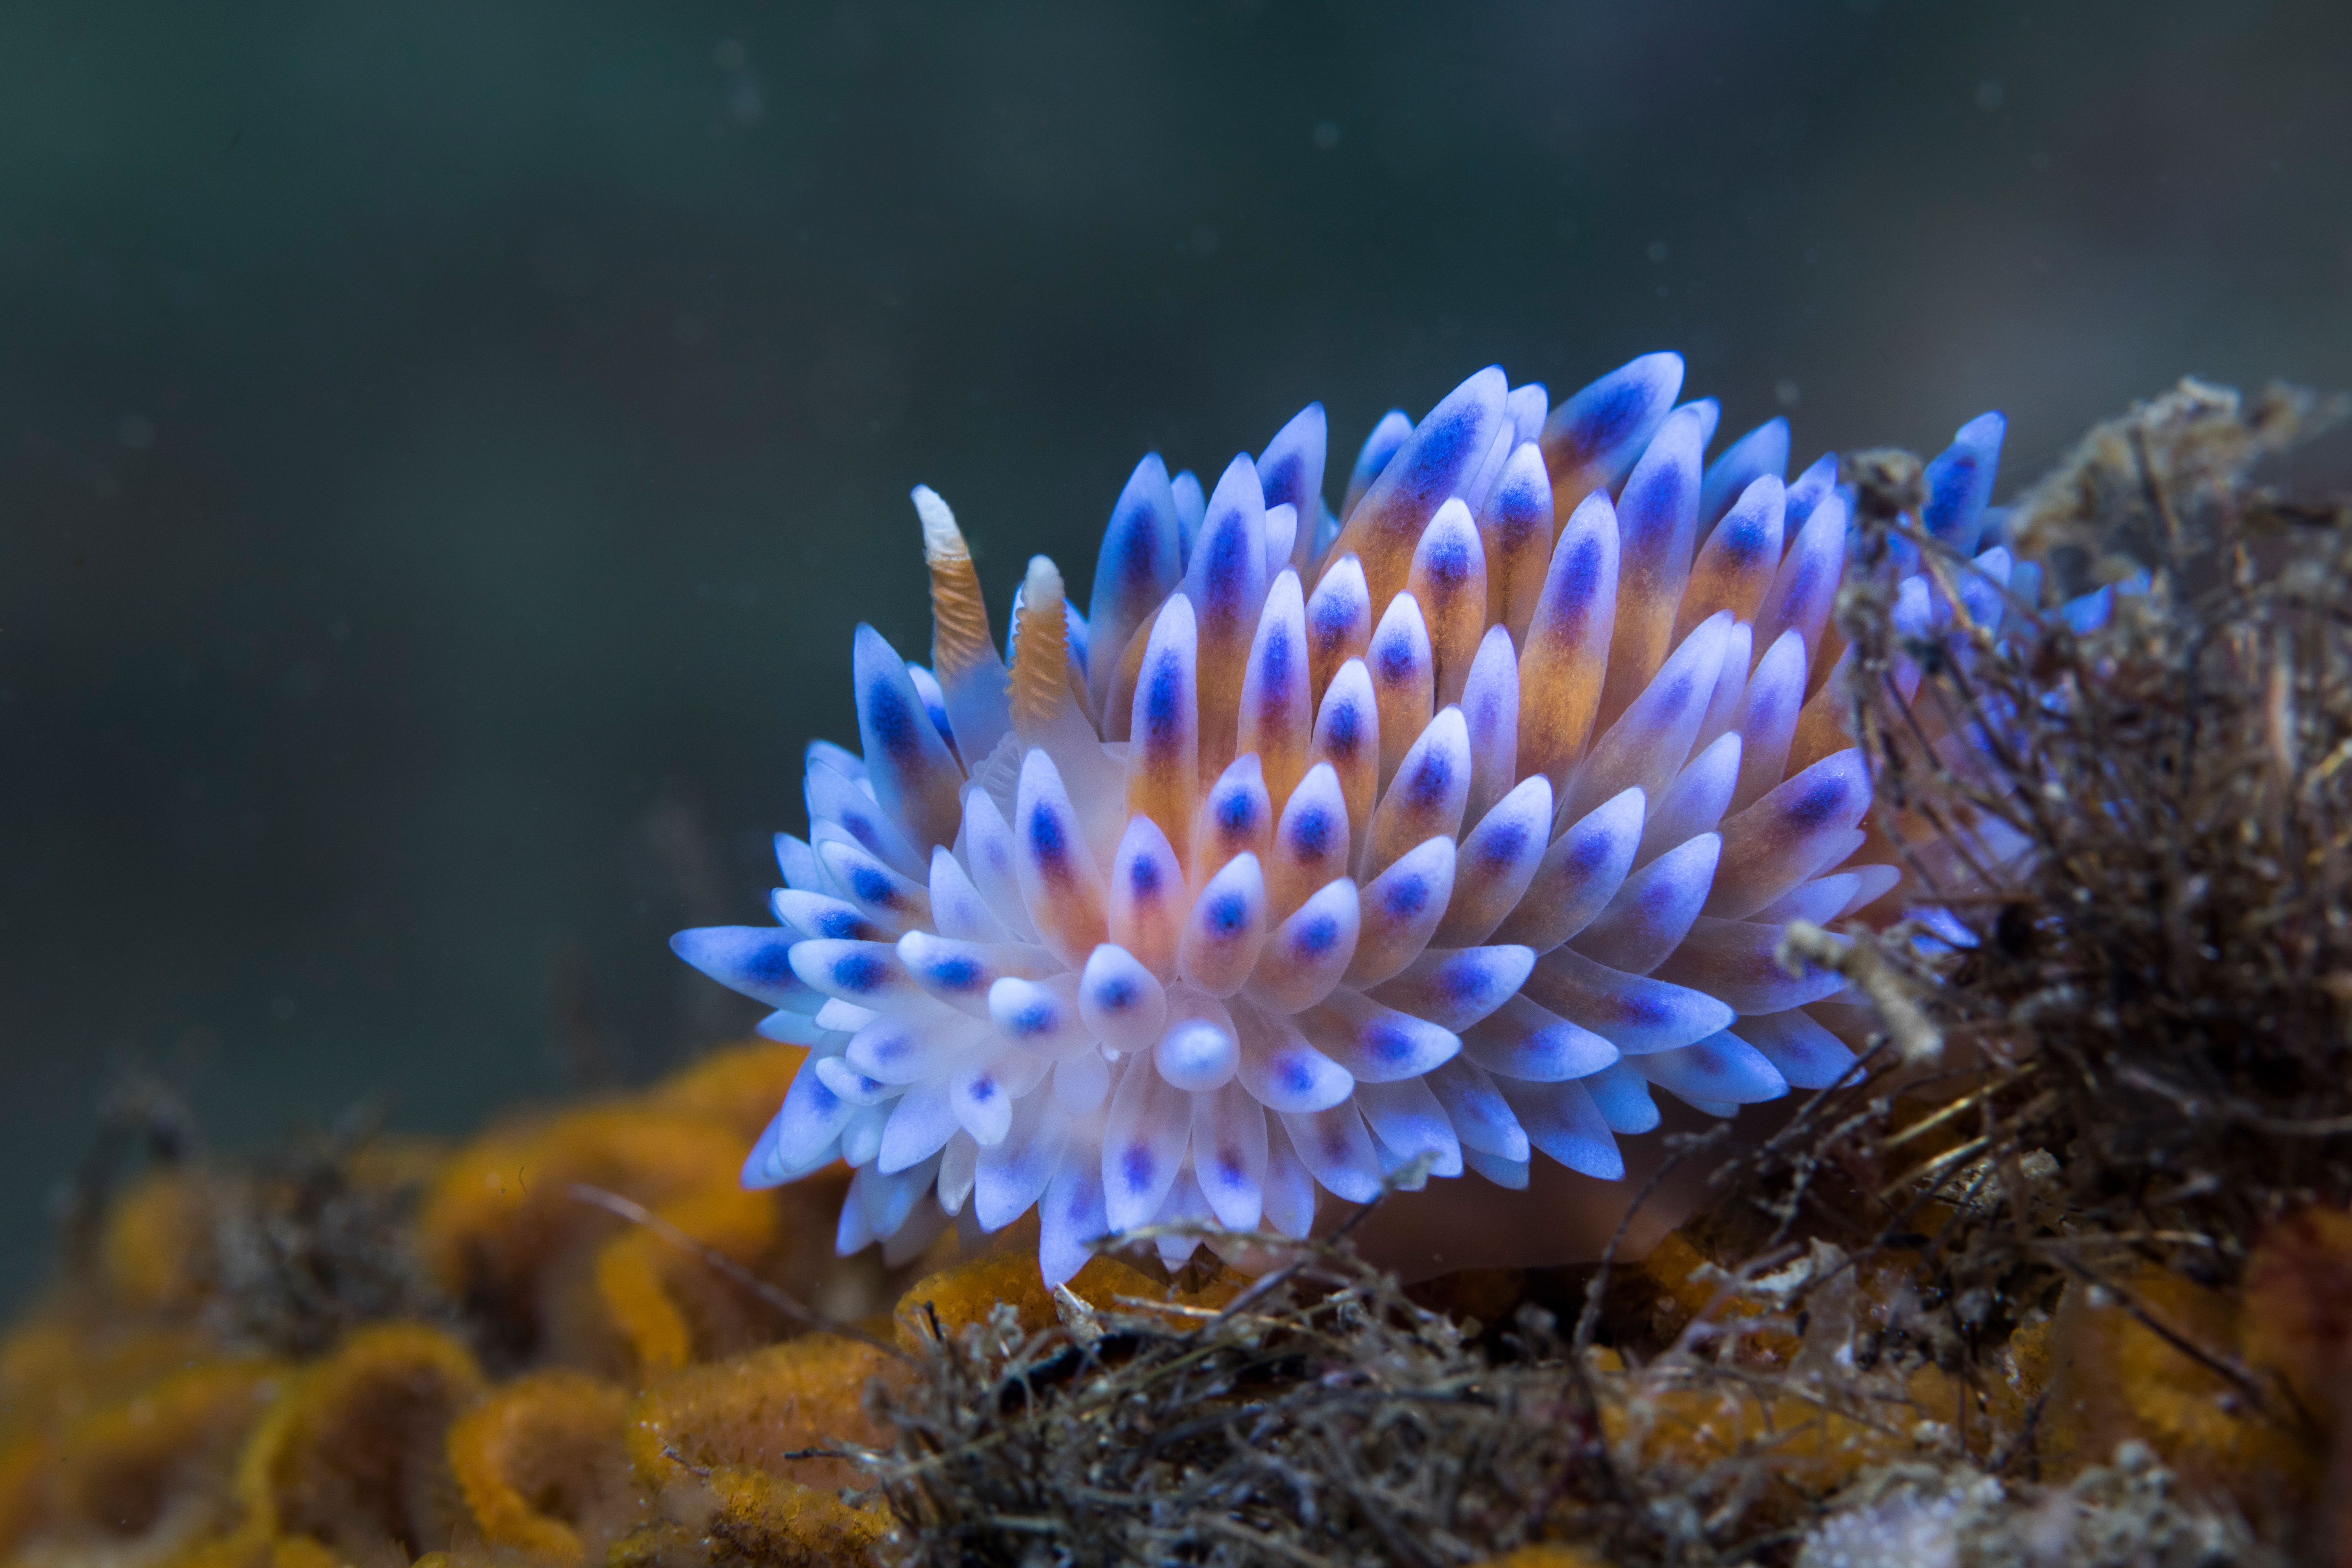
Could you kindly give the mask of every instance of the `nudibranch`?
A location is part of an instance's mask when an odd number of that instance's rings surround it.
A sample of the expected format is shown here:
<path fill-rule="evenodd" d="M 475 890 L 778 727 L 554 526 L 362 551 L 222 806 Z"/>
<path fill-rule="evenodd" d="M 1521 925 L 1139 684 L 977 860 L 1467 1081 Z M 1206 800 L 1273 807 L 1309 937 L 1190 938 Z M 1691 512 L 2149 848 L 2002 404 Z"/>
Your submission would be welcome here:
<path fill-rule="evenodd" d="M 1039 1206 L 1043 1276 L 1066 1280 L 1104 1235 L 1191 1221 L 1304 1237 L 1322 1193 L 1360 1204 L 1403 1166 L 1523 1188 L 1538 1155 L 1598 1179 L 1624 1173 L 1617 1139 L 1655 1127 L 1658 1089 L 1713 1114 L 1834 1082 L 1855 1058 L 1812 1009 L 1838 1005 L 1843 978 L 1776 962 L 1784 921 L 1826 922 L 1898 898 L 1899 868 L 1865 851 L 1871 780 L 1844 731 L 1843 646 L 1829 617 L 1848 557 L 1850 498 L 1827 456 L 1788 482 L 1789 426 L 1776 418 L 1706 461 L 1717 405 L 1678 399 L 1683 361 L 1664 352 L 1640 357 L 1564 402 L 1483 369 L 1414 423 L 1392 410 L 1365 442 L 1336 515 L 1324 503 L 1326 414 L 1313 404 L 1204 488 L 1147 455 L 1113 507 L 1082 615 L 1051 560 L 1031 561 L 999 653 L 962 533 L 938 494 L 915 489 L 936 624 L 929 668 L 860 625 L 853 654 L 860 751 L 816 742 L 806 757 L 807 839 L 779 835 L 775 925 L 692 929 L 672 940 L 688 963 L 776 1010 L 761 1031 L 809 1053 L 743 1172 L 750 1186 L 782 1184 L 843 1160 L 855 1169 L 836 1245 L 908 1258 L 958 1215 L 993 1232 Z M 1975 554 L 2004 425 L 1984 415 L 1929 467 L 1917 527 L 1975 561 L 1957 592 L 1996 626 L 2017 572 L 2001 548 Z M 1895 626 L 1928 637 L 1956 614 L 1927 574 L 1900 581 Z M 1171 1268 L 1197 1244 L 1159 1236 Z"/>

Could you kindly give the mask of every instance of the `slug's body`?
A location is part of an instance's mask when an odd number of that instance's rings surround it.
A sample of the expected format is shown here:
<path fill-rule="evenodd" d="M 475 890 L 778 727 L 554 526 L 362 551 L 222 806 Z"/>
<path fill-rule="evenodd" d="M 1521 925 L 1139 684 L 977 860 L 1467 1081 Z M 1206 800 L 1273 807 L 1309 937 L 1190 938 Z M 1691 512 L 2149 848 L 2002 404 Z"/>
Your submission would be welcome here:
<path fill-rule="evenodd" d="M 1323 507 L 1324 414 L 1313 405 L 1208 492 L 1147 457 L 1114 509 L 1083 617 L 1051 562 L 1033 561 L 1014 611 L 1009 663 L 996 649 L 968 553 L 945 503 L 917 489 L 937 621 L 932 667 L 911 666 L 862 626 L 854 659 L 862 752 L 810 748 L 807 841 L 780 835 L 776 926 L 691 930 L 673 941 L 688 963 L 778 1009 L 763 1032 L 810 1047 L 808 1060 L 744 1169 L 748 1184 L 775 1185 L 844 1159 L 856 1169 L 837 1245 L 908 1256 L 960 1213 L 992 1231 L 1042 1205 L 1040 1261 L 1048 1283 L 1067 1279 L 1102 1234 L 1189 1219 L 1305 1236 L 1321 1190 L 1361 1202 L 1402 1163 L 1523 1187 L 1538 1156 L 1605 1180 L 1623 1173 L 1615 1138 L 1656 1125 L 1655 1087 L 1713 1112 L 1833 1082 L 1854 1058 L 1812 1010 L 1840 1005 L 1837 974 L 1786 972 L 1773 955 L 1785 920 L 1832 921 L 1892 896 L 1897 868 L 1864 859 L 1870 784 L 1844 733 L 1830 610 L 1847 556 L 1847 506 L 1828 458 L 1786 484 L 1787 427 L 1774 420 L 1702 467 L 1715 405 L 1676 405 L 1681 360 L 1649 354 L 1549 410 L 1544 392 L 1483 370 L 1415 425 L 1392 412 L 1368 440 L 1336 518 Z M 1923 530 L 1973 552 L 2002 429 L 1987 415 L 1931 468 Z M 1952 609 L 1917 576 L 1902 584 L 1897 624 L 1926 637 Z M 2011 563 L 1993 549 L 1963 583 L 1990 590 L 1995 625 Z M 1159 1242 L 1172 1265 L 1194 1242 Z"/>

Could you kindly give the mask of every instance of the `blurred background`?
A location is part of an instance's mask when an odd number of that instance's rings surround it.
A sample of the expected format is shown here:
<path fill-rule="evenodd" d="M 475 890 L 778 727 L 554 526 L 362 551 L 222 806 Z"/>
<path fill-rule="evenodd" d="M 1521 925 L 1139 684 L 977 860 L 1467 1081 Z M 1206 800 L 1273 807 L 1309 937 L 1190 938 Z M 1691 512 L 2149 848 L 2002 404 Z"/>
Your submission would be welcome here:
<path fill-rule="evenodd" d="M 93 1143 L 106 1088 L 142 1070 L 176 1088 L 210 1147 L 245 1149 L 368 1107 L 401 1128 L 457 1132 L 506 1105 L 655 1075 L 759 1012 L 683 970 L 664 942 L 681 924 L 762 920 L 771 830 L 802 826 L 797 754 L 812 735 L 855 740 L 846 664 L 858 618 L 921 658 L 928 615 L 909 485 L 938 486 L 971 534 L 999 616 L 1028 553 L 1052 552 L 1083 582 L 1108 505 L 1146 448 L 1213 477 L 1311 397 L 1331 410 L 1337 477 L 1383 409 L 1425 407 L 1487 362 L 1564 393 L 1644 350 L 1677 347 L 1734 433 L 1786 412 L 1800 458 L 1866 443 L 1933 447 L 1987 406 L 2011 416 L 2002 494 L 2042 469 L 2084 426 L 2183 374 L 2352 385 L 2352 6 L 2319 3 L 1502 5 L 701 4 L 685 0 L 14 1 L 0 28 L 0 1301 L 38 1279 L 58 1188 Z"/>

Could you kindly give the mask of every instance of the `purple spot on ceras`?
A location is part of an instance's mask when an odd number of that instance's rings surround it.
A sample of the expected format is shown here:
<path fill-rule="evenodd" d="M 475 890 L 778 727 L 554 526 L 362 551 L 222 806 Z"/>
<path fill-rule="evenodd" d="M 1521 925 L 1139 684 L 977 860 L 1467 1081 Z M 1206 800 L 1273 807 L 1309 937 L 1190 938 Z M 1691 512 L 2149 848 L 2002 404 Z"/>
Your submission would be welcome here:
<path fill-rule="evenodd" d="M 1245 529 L 1234 526 L 1216 527 L 1211 536 L 1203 571 L 1202 619 L 1213 622 L 1229 622 L 1239 619 L 1249 566 L 1255 563 L 1250 555 L 1253 545 Z"/>
<path fill-rule="evenodd" d="M 878 1029 L 872 1025 L 861 1037 L 861 1049 L 877 1063 L 887 1067 L 899 1063 L 912 1056 L 921 1046 L 915 1033 L 900 1020 L 885 1020 Z"/>
<path fill-rule="evenodd" d="M 1282 504 L 1297 504 L 1302 485 L 1303 453 L 1294 450 L 1276 458 L 1271 467 L 1262 459 L 1257 464 L 1263 501 L 1269 508 Z"/>
<path fill-rule="evenodd" d="M 1449 759 L 1433 745 L 1424 751 L 1421 763 L 1410 778 L 1400 778 L 1391 789 L 1402 789 L 1405 804 L 1418 810 L 1432 809 L 1443 802 L 1453 776 Z"/>
<path fill-rule="evenodd" d="M 1602 574 L 1603 543 L 1596 535 L 1588 533 L 1577 539 L 1557 562 L 1554 570 L 1559 592 L 1549 608 L 1567 627 L 1581 627 L 1599 608 Z"/>
<path fill-rule="evenodd" d="M 1129 1144 L 1121 1155 L 1118 1163 L 1119 1173 L 1130 1192 L 1140 1193 L 1149 1191 L 1158 1166 L 1150 1144 L 1139 1142 Z"/>
<path fill-rule="evenodd" d="M 811 1102 L 810 1108 L 813 1119 L 821 1120 L 833 1114 L 839 1110 L 844 1102 L 812 1071 L 805 1074 L 806 1092 Z M 794 1091 L 801 1092 L 803 1080 L 796 1079 L 793 1087 Z"/>
<path fill-rule="evenodd" d="M 1642 916 L 1652 919 L 1676 910 L 1690 890 L 1686 883 L 1669 877 L 1653 878 L 1641 890 L 1637 901 Z"/>
<path fill-rule="evenodd" d="M 898 684 L 886 678 L 877 678 L 867 688 L 866 707 L 877 743 L 893 761 L 910 767 L 923 762 L 922 731 L 916 727 L 919 721 L 928 729 L 930 721 L 908 704 Z"/>
<path fill-rule="evenodd" d="M 779 929 L 770 940 L 751 943 L 734 952 L 729 970 L 732 983 L 762 988 L 788 990 L 800 983 L 790 963 L 790 953 L 794 942 L 792 933 Z"/>
<path fill-rule="evenodd" d="M 1325 1162 L 1335 1165 L 1346 1162 L 1351 1152 L 1350 1142 L 1347 1136 L 1348 1125 L 1343 1118 L 1318 1119 L 1317 1126 L 1320 1154 Z"/>
<path fill-rule="evenodd" d="M 862 811 L 849 810 L 842 813 L 836 819 L 839 825 L 869 853 L 879 858 L 886 858 L 883 837 L 871 817 Z"/>
<path fill-rule="evenodd" d="M 1931 536 L 1948 541 L 1958 532 L 1966 518 L 1964 514 L 1977 487 L 1980 458 L 1975 452 L 1956 447 L 1929 466 L 1929 492 L 1921 510 L 1921 524 Z"/>
<path fill-rule="evenodd" d="M 1218 937 L 1231 937 L 1246 927 L 1250 901 L 1241 893 L 1236 891 L 1205 901 L 1202 907 L 1203 917 L 1212 933 Z"/>
<path fill-rule="evenodd" d="M 1402 516 L 1427 517 L 1446 498 L 1463 470 L 1482 457 L 1492 433 L 1484 405 L 1475 398 L 1466 398 L 1450 410 L 1442 404 L 1412 434 L 1409 467 L 1401 469 L 1392 463 L 1381 478 L 1398 481 L 1397 500 L 1403 503 Z"/>
<path fill-rule="evenodd" d="M 1668 1025 L 1675 1019 L 1671 992 L 1642 990 L 1630 992 L 1618 991 L 1608 998 L 1618 1024 L 1628 1030 L 1643 1029 Z"/>
<path fill-rule="evenodd" d="M 1520 821 L 1496 821 L 1479 841 L 1479 864 L 1482 868 L 1498 873 L 1516 866 L 1530 837 L 1528 825 Z"/>
<path fill-rule="evenodd" d="M 1407 628 L 1399 626 L 1373 650 L 1375 668 L 1382 685 L 1395 686 L 1412 679 L 1418 670 L 1420 664 L 1415 645 Z"/>
<path fill-rule="evenodd" d="M 1785 823 L 1801 832 L 1815 828 L 1839 816 L 1848 809 L 1850 786 L 1847 780 L 1836 777 L 1820 779 L 1786 805 L 1780 814 Z"/>
<path fill-rule="evenodd" d="M 1502 553 L 1513 553 L 1541 529 L 1545 544 L 1550 543 L 1550 526 L 1553 521 L 1550 487 L 1546 472 L 1539 465 L 1523 472 L 1516 465 L 1506 468 L 1500 485 L 1485 510 L 1481 521 L 1494 530 Z"/>
<path fill-rule="evenodd" d="M 839 940 L 873 940 L 878 935 L 878 929 L 855 910 L 843 909 L 823 910 L 814 921 L 816 934 L 822 937 Z"/>
<path fill-rule="evenodd" d="M 1067 876 L 1070 870 L 1068 857 L 1069 845 L 1066 828 L 1057 814 L 1042 801 L 1032 810 L 1027 826 L 1031 849 L 1042 868 L 1060 876 Z"/>
<path fill-rule="evenodd" d="M 1066 1190 L 1057 1183 L 1055 1191 L 1065 1193 L 1061 1210 L 1066 1225 L 1072 1226 L 1086 1226 L 1090 1229 L 1098 1228 L 1100 1216 L 1092 1183 L 1082 1178 L 1070 1183 Z"/>
<path fill-rule="evenodd" d="M 1162 885 L 1161 868 L 1156 859 L 1147 855 L 1138 855 L 1129 862 L 1129 883 L 1131 891 L 1139 901 L 1148 901 L 1160 890 Z"/>
<path fill-rule="evenodd" d="M 1308 607 L 1311 619 L 1308 633 L 1315 651 L 1328 662 L 1335 661 L 1358 625 L 1361 607 L 1355 600 L 1335 595 L 1310 600 Z"/>
<path fill-rule="evenodd" d="M 1389 1018 L 1374 1018 L 1364 1028 L 1364 1034 L 1357 1044 L 1362 1044 L 1364 1054 L 1378 1063 L 1391 1065 L 1412 1059 L 1421 1049 L 1421 1044 L 1412 1031 L 1400 1027 Z"/>
<path fill-rule="evenodd" d="M 1432 584 L 1450 594 L 1465 585 L 1470 574 L 1469 541 L 1457 536 L 1432 542 L 1423 556 Z"/>
<path fill-rule="evenodd" d="M 992 1076 L 982 1075 L 972 1080 L 968 1090 L 970 1098 L 977 1104 L 986 1105 L 997 1096 L 998 1087 Z"/>
<path fill-rule="evenodd" d="M 1699 695 L 1695 690 L 1696 684 L 1696 673 L 1686 666 L 1678 670 L 1670 682 L 1663 678 L 1654 681 L 1645 697 L 1655 692 L 1655 700 L 1662 704 L 1664 711 L 1672 712 L 1681 709 Z M 1710 674 L 1707 685 L 1710 692 L 1715 681 L 1714 675 Z"/>
<path fill-rule="evenodd" d="M 1344 760 L 1352 759 L 1364 741 L 1364 714 L 1354 701 L 1342 701 L 1328 708 L 1324 734 L 1333 756 Z"/>
<path fill-rule="evenodd" d="M 1791 584 L 1791 590 L 1783 602 L 1792 605 L 1805 604 L 1812 598 L 1815 585 L 1825 574 L 1842 573 L 1844 563 L 1843 555 L 1825 556 L 1817 552 L 1807 552 L 1799 558 L 1797 568 L 1798 574 Z"/>
<path fill-rule="evenodd" d="M 1322 913 L 1293 928 L 1291 938 L 1294 950 L 1307 956 L 1319 956 L 1331 951 L 1339 942 L 1341 929 L 1339 921 L 1334 916 Z"/>
<path fill-rule="evenodd" d="M 966 956 L 955 956 L 940 960 L 931 966 L 930 976 L 933 983 L 944 988 L 961 992 L 975 989 L 984 978 L 984 971 L 977 961 Z"/>
<path fill-rule="evenodd" d="M 1618 512 L 1624 542 L 1631 547 L 1636 533 L 1662 532 L 1674 527 L 1683 511 L 1695 505 L 1697 475 L 1683 463 L 1662 461 L 1648 464 L 1646 473 L 1638 468 L 1619 502 Z"/>
<path fill-rule="evenodd" d="M 1388 880 L 1382 891 L 1382 912 L 1391 920 L 1401 923 L 1410 921 L 1423 912 L 1433 900 L 1433 889 L 1430 879 L 1417 875 L 1406 875 Z"/>
<path fill-rule="evenodd" d="M 1157 586 L 1162 568 L 1157 516 L 1145 492 L 1139 493 L 1134 503 L 1118 511 L 1106 531 L 1106 549 L 1110 552 L 1115 580 L 1131 589 Z"/>
<path fill-rule="evenodd" d="M 1580 449 L 1575 455 L 1580 461 L 1591 454 L 1614 447 L 1636 430 L 1652 405 L 1655 389 L 1649 382 L 1628 378 L 1591 405 L 1578 405 L 1576 428 Z"/>
<path fill-rule="evenodd" d="M 894 887 L 888 877 L 877 868 L 871 867 L 858 867 L 850 875 L 850 888 L 855 896 L 864 901 L 882 907 L 889 907 L 898 901 Z"/>
<path fill-rule="evenodd" d="M 1256 797 L 1246 788 L 1233 790 L 1215 803 L 1215 821 L 1221 836 L 1229 842 L 1244 838 L 1255 828 L 1259 822 Z"/>
<path fill-rule="evenodd" d="M 1286 627 L 1268 636 L 1260 656 L 1260 666 L 1265 677 L 1265 689 L 1271 700 L 1287 689 L 1295 659 L 1296 649 Z"/>
<path fill-rule="evenodd" d="M 1572 845 L 1569 868 L 1580 877 L 1590 876 L 1608 867 L 1623 847 L 1622 842 L 1604 833 L 1596 832 L 1580 837 L 1580 840 Z"/>
<path fill-rule="evenodd" d="M 853 952 L 837 959 L 833 968 L 832 979 L 842 988 L 858 994 L 867 994 L 887 986 L 891 977 L 891 966 L 880 957 L 869 953 Z"/>
<path fill-rule="evenodd" d="M 1289 841 L 1295 853 L 1301 858 L 1311 860 L 1320 858 L 1335 841 L 1339 826 L 1330 812 L 1319 807 L 1305 807 L 1290 818 Z"/>
<path fill-rule="evenodd" d="M 1839 466 L 1835 453 L 1823 456 L 1790 485 L 1786 493 L 1786 528 L 1792 532 L 1802 526 L 1821 501 L 1833 491 Z"/>
<path fill-rule="evenodd" d="M 1436 976 L 1435 999 L 1456 1005 L 1471 1005 L 1482 1000 L 1487 995 L 1489 976 L 1486 964 L 1477 959 L 1466 959 L 1445 966 Z"/>
<path fill-rule="evenodd" d="M 1156 663 L 1142 703 L 1143 732 L 1140 738 L 1150 754 L 1157 755 L 1169 750 L 1181 738 L 1177 728 L 1182 716 L 1181 700 L 1183 693 L 1185 672 L 1181 656 L 1171 651 Z"/>
<path fill-rule="evenodd" d="M 1776 531 L 1768 528 L 1766 516 L 1759 514 L 1743 515 L 1735 510 L 1720 527 L 1721 547 L 1727 562 L 1736 567 L 1743 567 L 1763 556 L 1768 539 L 1777 538 Z"/>

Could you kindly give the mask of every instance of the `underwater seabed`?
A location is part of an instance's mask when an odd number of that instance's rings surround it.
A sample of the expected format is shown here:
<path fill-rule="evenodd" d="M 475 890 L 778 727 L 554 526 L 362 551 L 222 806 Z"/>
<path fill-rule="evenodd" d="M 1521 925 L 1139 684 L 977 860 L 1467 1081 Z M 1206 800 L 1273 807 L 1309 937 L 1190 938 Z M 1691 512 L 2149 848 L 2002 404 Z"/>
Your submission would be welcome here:
<path fill-rule="evenodd" d="M 1637 1169 L 1573 1264 L 1507 1256 L 1517 1211 L 1495 1204 L 1484 1238 L 1433 1218 L 1496 1186 L 1425 1178 L 1433 1157 L 1389 1163 L 1370 1208 L 1327 1205 L 1310 1237 L 1237 1235 L 1199 1213 L 1045 1282 L 1034 1212 L 968 1250 L 948 1228 L 894 1265 L 874 1246 L 837 1255 L 854 1171 L 831 1159 L 787 1185 L 746 1189 L 745 1161 L 823 1043 L 738 1045 L 644 1090 L 518 1116 L 455 1148 L 394 1138 L 306 1143 L 247 1162 L 158 1165 L 90 1204 L 50 1289 L 0 1341 L 0 1562 L 49 1564 L 1126 1563 L 1593 1565 L 2335 1563 L 2352 1548 L 2352 994 L 2345 859 L 2352 846 L 2352 643 L 2335 614 L 2352 578 L 2352 508 L 2265 489 L 2260 466 L 2335 410 L 2286 390 L 2252 399 L 2190 383 L 2101 428 L 2009 514 L 2010 545 L 2074 594 L 2146 574 L 2103 624 L 2014 603 L 1986 616 L 1959 587 L 1969 563 L 1917 525 L 1931 485 L 1905 454 L 1863 453 L 1841 470 L 1855 540 L 1833 624 L 1855 671 L 1843 721 L 1875 791 L 1871 829 L 1941 901 L 1887 929 L 1791 919 L 1779 957 L 1853 987 L 1854 1066 L 1839 1082 L 1626 1142 Z M 1895 579 L 1937 581 L 1958 619 L 1926 637 Z M 1422 1259 L 1408 1285 L 1364 1258 Z"/>

